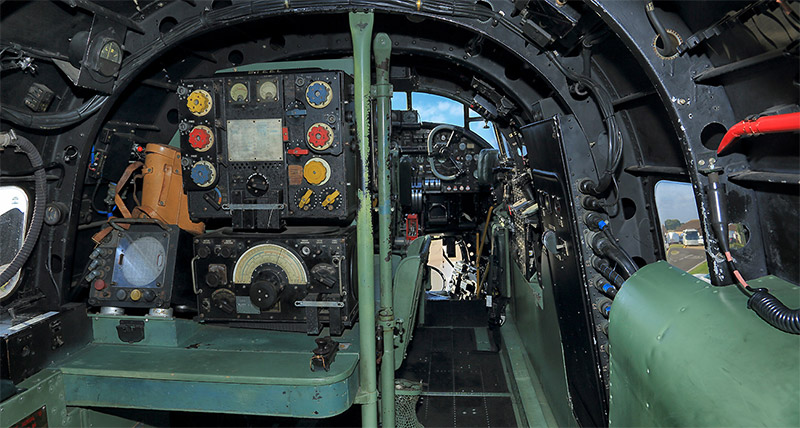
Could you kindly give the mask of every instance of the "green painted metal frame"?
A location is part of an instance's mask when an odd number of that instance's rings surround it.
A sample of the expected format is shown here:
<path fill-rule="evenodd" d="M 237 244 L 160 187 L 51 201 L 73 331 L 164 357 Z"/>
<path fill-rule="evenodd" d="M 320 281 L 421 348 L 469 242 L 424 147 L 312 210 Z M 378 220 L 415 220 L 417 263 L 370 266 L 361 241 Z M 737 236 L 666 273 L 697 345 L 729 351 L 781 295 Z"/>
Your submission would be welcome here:
<path fill-rule="evenodd" d="M 380 375 L 381 391 L 381 420 L 383 428 L 395 428 L 395 398 L 394 323 L 392 282 L 391 227 L 393 221 L 392 210 L 390 177 L 389 138 L 391 123 L 391 107 L 392 87 L 390 83 L 390 70 L 391 40 L 387 34 L 379 32 L 374 39 L 373 50 L 376 73 L 376 83 L 374 87 L 374 94 L 376 101 L 375 115 L 377 156 L 375 164 L 378 186 L 378 230 L 380 293 L 379 325 L 382 329 L 383 339 L 383 350 Z"/>
<path fill-rule="evenodd" d="M 342 413 L 354 403 L 359 383 L 359 325 L 336 338 L 341 347 L 329 372 L 310 370 L 311 349 L 316 346 L 312 337 L 295 333 L 232 328 L 212 325 L 200 325 L 189 320 L 169 318 L 91 315 L 95 341 L 74 355 L 58 367 L 63 375 L 67 404 L 74 406 L 129 408 L 229 413 L 312 418 L 323 418 Z M 115 327 L 123 320 L 138 320 L 143 322 L 145 339 L 140 342 L 127 344 L 119 340 Z"/>
<path fill-rule="evenodd" d="M 609 327 L 610 351 L 610 425 L 615 426 L 800 426 L 800 336 L 784 333 L 772 327 L 746 307 L 746 298 L 734 286 L 714 287 L 662 261 L 644 267 L 628 279 L 615 298 L 612 308 Z M 800 307 L 800 287 L 770 276 L 748 282 L 753 287 L 766 287 L 790 307 Z"/>
<path fill-rule="evenodd" d="M 360 155 L 360 167 L 361 183 L 358 191 L 359 207 L 356 220 L 357 230 L 358 289 L 360 298 L 359 307 L 359 317 L 361 324 L 361 382 L 358 401 L 362 406 L 362 425 L 366 427 L 377 427 L 377 378 L 376 355 L 374 283 L 374 240 L 371 208 L 372 204 L 369 169 L 371 158 L 369 124 L 371 75 L 370 60 L 370 47 L 374 17 L 372 13 L 350 12 L 349 19 L 354 55 L 355 116 L 357 127 L 357 137 Z"/>

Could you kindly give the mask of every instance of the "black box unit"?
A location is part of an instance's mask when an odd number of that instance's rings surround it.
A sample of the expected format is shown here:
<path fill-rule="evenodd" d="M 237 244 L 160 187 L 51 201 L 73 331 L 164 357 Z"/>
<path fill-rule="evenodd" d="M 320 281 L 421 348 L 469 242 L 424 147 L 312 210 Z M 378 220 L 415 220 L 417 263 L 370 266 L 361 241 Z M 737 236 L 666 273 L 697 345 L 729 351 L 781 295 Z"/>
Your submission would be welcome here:
<path fill-rule="evenodd" d="M 281 233 L 269 234 L 243 233 L 219 231 L 194 238 L 195 256 L 194 264 L 195 288 L 198 293 L 199 321 L 227 322 L 239 326 L 304 332 L 314 335 L 319 334 L 323 325 L 328 325 L 332 335 L 340 335 L 345 327 L 351 327 L 356 320 L 357 302 L 353 283 L 355 256 L 355 227 L 348 228 L 299 226 Z"/>
<path fill-rule="evenodd" d="M 90 288 L 89 304 L 95 306 L 106 306 L 128 308 L 169 308 L 172 304 L 194 306 L 194 297 L 191 289 L 190 272 L 185 269 L 176 269 L 176 263 L 191 259 L 191 246 L 190 235 L 174 225 L 165 225 L 161 223 L 138 223 L 129 225 L 119 223 L 90 255 L 88 279 Z M 126 230 L 123 226 L 129 226 Z"/>
<path fill-rule="evenodd" d="M 255 230 L 273 230 L 282 228 L 286 219 L 312 219 L 345 224 L 353 219 L 356 201 L 355 151 L 352 110 L 353 90 L 352 78 L 343 72 L 303 70 L 283 73 L 254 72 L 218 75 L 211 78 L 186 80 L 178 87 L 181 146 L 183 154 L 183 177 L 192 217 L 199 220 L 231 218 L 234 229 Z"/>

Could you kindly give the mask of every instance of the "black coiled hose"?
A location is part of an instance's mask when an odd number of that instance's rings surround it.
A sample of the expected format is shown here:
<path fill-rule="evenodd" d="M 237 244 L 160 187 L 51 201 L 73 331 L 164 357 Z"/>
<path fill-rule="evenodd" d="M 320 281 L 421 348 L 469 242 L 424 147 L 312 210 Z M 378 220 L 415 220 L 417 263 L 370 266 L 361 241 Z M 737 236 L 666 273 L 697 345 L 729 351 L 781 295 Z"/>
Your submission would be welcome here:
<path fill-rule="evenodd" d="M 42 228 L 44 218 L 46 193 L 46 174 L 41 156 L 35 146 L 26 138 L 18 136 L 11 131 L 0 135 L 0 148 L 15 146 L 27 155 L 34 171 L 35 185 L 35 198 L 31 224 L 26 235 L 22 246 L 6 269 L 0 272 L 0 285 L 5 284 L 12 279 L 25 263 L 31 254 Z"/>
<path fill-rule="evenodd" d="M 748 307 L 758 314 L 764 320 L 774 327 L 785 332 L 795 334 L 800 334 L 800 309 L 791 309 L 784 305 L 779 299 L 763 289 L 757 289 L 755 293 L 748 299 Z"/>

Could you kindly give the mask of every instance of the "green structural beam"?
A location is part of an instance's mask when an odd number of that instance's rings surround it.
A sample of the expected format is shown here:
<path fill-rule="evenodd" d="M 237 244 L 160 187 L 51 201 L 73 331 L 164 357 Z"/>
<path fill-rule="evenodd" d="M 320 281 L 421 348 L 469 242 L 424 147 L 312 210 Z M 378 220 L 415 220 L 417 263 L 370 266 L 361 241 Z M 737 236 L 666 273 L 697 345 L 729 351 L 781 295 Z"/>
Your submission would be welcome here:
<path fill-rule="evenodd" d="M 377 427 L 377 381 L 375 325 L 373 228 L 371 210 L 372 202 L 370 188 L 369 168 L 371 155 L 369 133 L 370 87 L 371 80 L 370 57 L 370 46 L 374 17 L 372 13 L 349 13 L 349 20 L 354 52 L 355 111 L 360 158 L 361 184 L 358 192 L 359 206 L 357 217 L 357 249 L 359 304 L 359 317 L 361 325 L 360 380 L 359 402 L 362 403 L 362 425 L 366 427 Z"/>
<path fill-rule="evenodd" d="M 386 428 L 395 427 L 394 327 L 391 248 L 392 239 L 390 231 L 392 220 L 392 212 L 390 178 L 389 137 L 391 121 L 391 106 L 392 88 L 390 82 L 390 70 L 391 40 L 386 33 L 378 33 L 375 38 L 373 45 L 374 58 L 376 69 L 376 82 L 375 86 L 377 151 L 376 169 L 378 185 L 379 254 L 380 258 L 379 270 L 380 278 L 380 302 L 379 321 L 383 331 L 383 354 L 381 364 L 381 392 L 382 426 Z"/>
<path fill-rule="evenodd" d="M 609 328 L 610 352 L 610 426 L 800 426 L 800 336 L 784 333 L 772 327 L 746 307 L 746 298 L 734 287 L 714 287 L 664 262 L 657 262 L 641 269 L 626 281 L 612 305 Z M 797 307 L 800 302 L 800 288 L 773 276 L 749 281 L 751 288 L 766 287 L 790 307 Z"/>

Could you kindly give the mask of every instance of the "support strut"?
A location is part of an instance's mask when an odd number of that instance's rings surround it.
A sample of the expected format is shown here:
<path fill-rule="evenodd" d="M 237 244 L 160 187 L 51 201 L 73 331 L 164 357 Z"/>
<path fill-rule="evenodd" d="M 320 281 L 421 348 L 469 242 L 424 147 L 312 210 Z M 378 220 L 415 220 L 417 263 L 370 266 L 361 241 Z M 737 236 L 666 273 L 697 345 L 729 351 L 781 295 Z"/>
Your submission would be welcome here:
<path fill-rule="evenodd" d="M 361 182 L 358 192 L 359 206 L 357 217 L 357 246 L 360 336 L 360 401 L 362 408 L 362 427 L 377 427 L 377 388 L 375 302 L 374 295 L 374 250 L 369 169 L 370 161 L 369 119 L 371 74 L 370 63 L 370 46 L 374 17 L 372 13 L 357 12 L 348 14 L 354 52 L 355 110 L 360 161 Z"/>

